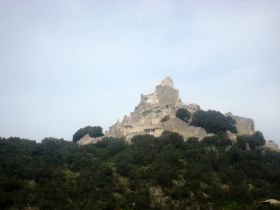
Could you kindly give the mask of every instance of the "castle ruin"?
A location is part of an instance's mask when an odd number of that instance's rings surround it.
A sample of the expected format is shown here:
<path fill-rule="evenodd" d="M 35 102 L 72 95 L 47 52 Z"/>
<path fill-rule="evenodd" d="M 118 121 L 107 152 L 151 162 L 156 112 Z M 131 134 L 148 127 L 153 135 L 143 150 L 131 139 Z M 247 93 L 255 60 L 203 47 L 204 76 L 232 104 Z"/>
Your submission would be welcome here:
<path fill-rule="evenodd" d="M 191 114 L 201 109 L 197 104 L 191 104 L 187 105 L 183 104 L 179 96 L 179 91 L 173 87 L 173 80 L 169 77 L 167 77 L 158 85 L 152 94 L 145 95 L 141 95 L 141 101 L 135 108 L 134 112 L 131 112 L 129 116 L 124 116 L 124 118 L 120 123 L 119 121 L 109 128 L 109 129 L 105 134 L 105 136 L 116 137 L 123 137 L 129 141 L 134 136 L 148 134 L 158 137 L 165 131 L 170 131 L 179 133 L 186 139 L 194 136 L 200 140 L 208 135 L 204 128 L 192 126 L 176 117 L 176 111 L 180 108 L 186 108 Z M 251 135 L 255 132 L 254 121 L 251 119 L 235 116 L 230 113 L 226 114 L 236 120 L 236 127 L 239 135 Z"/>

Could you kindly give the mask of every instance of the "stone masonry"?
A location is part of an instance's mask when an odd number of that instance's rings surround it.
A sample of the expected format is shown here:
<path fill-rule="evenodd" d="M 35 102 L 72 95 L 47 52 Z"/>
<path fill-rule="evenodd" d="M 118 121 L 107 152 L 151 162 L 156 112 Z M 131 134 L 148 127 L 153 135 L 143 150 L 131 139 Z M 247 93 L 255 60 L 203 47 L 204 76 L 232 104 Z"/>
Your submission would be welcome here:
<path fill-rule="evenodd" d="M 179 97 L 179 91 L 173 87 L 173 80 L 169 77 L 167 77 L 158 85 L 152 94 L 145 95 L 141 95 L 141 101 L 135 108 L 134 112 L 131 112 L 129 116 L 124 116 L 123 120 L 120 123 L 119 121 L 109 128 L 109 129 L 105 134 L 105 136 L 118 137 L 124 137 L 129 141 L 133 136 L 141 134 L 148 134 L 156 136 L 160 136 L 165 130 L 180 133 L 186 140 L 190 137 L 196 137 L 200 140 L 208 135 L 204 128 L 191 126 L 187 123 L 175 117 L 175 115 L 178 108 L 186 108 L 189 112 L 193 113 L 201 109 L 199 106 L 195 104 L 184 105 Z M 235 116 L 230 113 L 226 115 L 233 117 L 236 121 L 236 126 L 239 134 L 245 134 L 250 135 L 255 132 L 254 124 L 253 120 L 241 117 Z"/>

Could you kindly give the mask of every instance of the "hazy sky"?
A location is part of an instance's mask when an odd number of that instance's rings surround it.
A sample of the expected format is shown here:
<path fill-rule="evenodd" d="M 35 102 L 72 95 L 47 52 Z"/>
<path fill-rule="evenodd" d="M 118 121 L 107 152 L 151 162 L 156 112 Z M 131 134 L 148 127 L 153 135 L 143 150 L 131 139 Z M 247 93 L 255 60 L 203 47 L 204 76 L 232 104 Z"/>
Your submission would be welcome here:
<path fill-rule="evenodd" d="M 224 113 L 230 111 L 237 115 L 253 118 L 257 129 L 262 131 L 267 139 L 272 139 L 280 143 L 280 0 L 274 0 L 111 0 L 0 0 L 0 136 L 17 136 L 40 140 L 45 137 L 53 136 L 70 140 L 76 130 L 87 125 L 100 125 L 105 129 L 132 111 L 139 102 L 141 93 L 151 93 L 160 80 L 167 76 L 172 77 L 184 103 L 197 103 L 204 109 L 215 109 Z"/>

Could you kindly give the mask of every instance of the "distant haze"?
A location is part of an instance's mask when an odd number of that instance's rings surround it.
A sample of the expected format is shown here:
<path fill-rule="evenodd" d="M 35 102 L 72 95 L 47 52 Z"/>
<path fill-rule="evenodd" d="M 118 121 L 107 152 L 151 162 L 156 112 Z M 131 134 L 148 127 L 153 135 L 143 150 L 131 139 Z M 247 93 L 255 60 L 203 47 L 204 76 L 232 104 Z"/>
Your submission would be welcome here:
<path fill-rule="evenodd" d="M 45 137 L 51 136 L 71 140 L 73 133 L 78 129 L 87 125 L 99 125 L 106 129 L 125 114 L 129 114 L 140 101 L 140 93 L 151 93 L 162 78 L 169 76 L 173 78 L 175 88 L 180 89 L 180 96 L 185 103 L 197 103 L 205 110 L 212 109 L 252 118 L 256 124 L 256 129 L 262 131 L 267 139 L 272 139 L 280 144 L 280 0 L 156 0 L 110 0 L 106 1 L 88 0 L 0 0 L 0 137 L 16 136 L 39 140 Z"/>

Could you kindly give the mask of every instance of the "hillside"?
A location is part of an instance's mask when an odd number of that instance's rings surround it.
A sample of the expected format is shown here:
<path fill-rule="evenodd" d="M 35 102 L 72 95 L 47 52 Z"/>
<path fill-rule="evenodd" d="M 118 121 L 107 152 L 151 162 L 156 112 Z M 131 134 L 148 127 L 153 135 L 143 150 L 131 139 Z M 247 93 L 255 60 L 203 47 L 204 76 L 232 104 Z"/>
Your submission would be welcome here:
<path fill-rule="evenodd" d="M 105 138 L 95 144 L 79 146 L 74 142 L 67 142 L 62 139 L 48 138 L 39 143 L 33 141 L 16 138 L 0 138 L 0 209 L 6 210 L 11 209 L 33 209 L 48 210 L 53 209 L 66 210 L 119 209 L 128 210 L 152 210 L 161 209 L 165 210 L 184 209 L 230 209 L 234 210 L 243 209 L 280 209 L 276 206 L 265 206 L 259 203 L 267 199 L 280 199 L 280 153 L 262 149 L 254 144 L 257 139 L 262 137 L 260 133 L 252 138 L 246 137 L 238 138 L 237 143 L 233 145 L 226 135 L 220 133 L 214 136 L 205 138 L 200 141 L 194 138 L 184 141 L 181 135 L 170 132 L 165 132 L 159 137 L 145 135 L 135 136 L 128 145 L 123 139 Z M 250 142 L 250 151 L 245 149 L 243 142 Z"/>
<path fill-rule="evenodd" d="M 240 210 L 279 209 L 280 205 L 272 205 L 266 203 L 280 201 L 280 153 L 276 144 L 272 141 L 266 141 L 261 131 L 255 131 L 255 125 L 252 119 L 236 116 L 230 113 L 225 114 L 214 110 L 202 110 L 198 104 L 184 104 L 179 96 L 179 91 L 173 87 L 173 80 L 168 77 L 158 85 L 153 93 L 141 96 L 141 101 L 130 114 L 112 126 L 103 135 L 103 128 L 99 126 L 87 126 L 74 133 L 72 142 L 54 138 L 46 138 L 40 143 L 26 139 L 15 138 L 0 138 L 0 209 L 7 210 L 114 210 L 224 210 Z"/>

